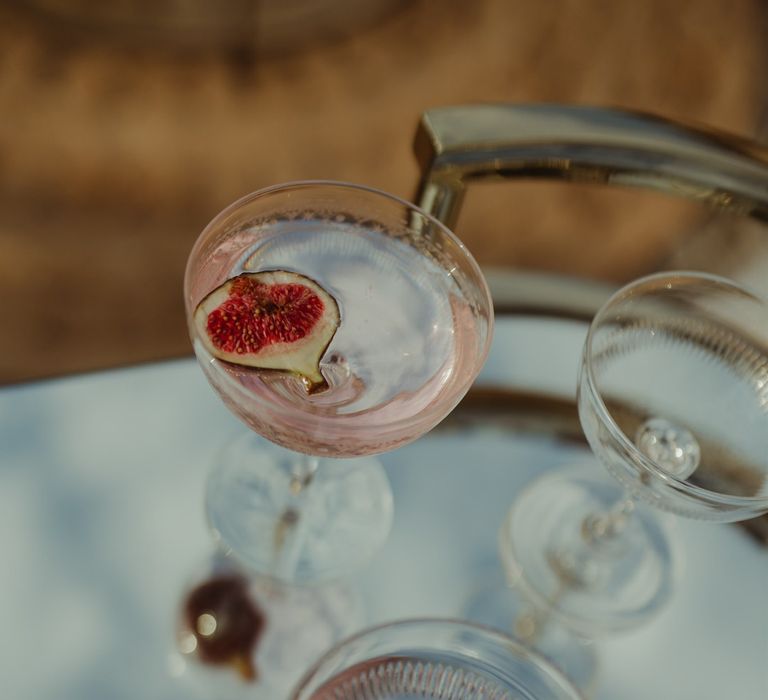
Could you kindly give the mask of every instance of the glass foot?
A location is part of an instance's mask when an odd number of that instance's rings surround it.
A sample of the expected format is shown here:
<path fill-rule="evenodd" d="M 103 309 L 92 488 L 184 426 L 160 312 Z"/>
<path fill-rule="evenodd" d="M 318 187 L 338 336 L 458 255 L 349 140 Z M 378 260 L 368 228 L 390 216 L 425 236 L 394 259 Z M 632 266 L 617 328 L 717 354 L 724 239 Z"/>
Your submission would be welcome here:
<path fill-rule="evenodd" d="M 170 659 L 170 673 L 191 697 L 212 698 L 279 697 L 284 696 L 310 666 L 329 648 L 363 626 L 362 602 L 353 588 L 338 583 L 306 587 L 289 586 L 264 577 L 250 577 L 225 556 L 214 557 L 209 571 L 186 590 L 180 605 L 175 647 Z"/>
<path fill-rule="evenodd" d="M 581 692 L 586 697 L 591 697 L 595 690 L 597 669 L 597 658 L 593 643 L 576 635 L 562 625 L 544 610 L 534 608 L 519 591 L 499 582 L 480 591 L 469 601 L 463 615 L 466 619 L 488 625 L 508 634 L 529 648 L 539 653 L 563 673 Z"/>
<path fill-rule="evenodd" d="M 320 458 L 316 471 L 297 480 L 298 465 L 307 458 L 279 447 L 252 434 L 246 434 L 225 449 L 208 481 L 206 504 L 210 524 L 221 545 L 255 572 L 294 584 L 315 583 L 337 579 L 355 570 L 372 556 L 386 540 L 392 523 L 392 494 L 387 478 L 379 462 L 371 457 L 337 460 Z"/>
<path fill-rule="evenodd" d="M 515 499 L 500 533 L 500 556 L 510 582 L 538 607 L 548 610 L 564 624 L 582 636 L 590 638 L 634 628 L 653 616 L 669 599 L 673 590 L 674 569 L 669 534 L 660 516 L 631 501 L 616 481 L 600 473 L 599 464 L 565 469 L 539 479 L 529 486 Z"/>

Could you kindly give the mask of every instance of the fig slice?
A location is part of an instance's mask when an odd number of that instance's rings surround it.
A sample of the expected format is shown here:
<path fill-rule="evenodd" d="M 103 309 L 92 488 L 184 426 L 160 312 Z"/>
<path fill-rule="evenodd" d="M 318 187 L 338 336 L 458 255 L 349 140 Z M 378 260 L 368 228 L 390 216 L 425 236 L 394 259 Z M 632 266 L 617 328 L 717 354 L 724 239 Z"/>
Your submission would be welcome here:
<path fill-rule="evenodd" d="M 241 366 L 292 373 L 301 377 L 310 393 L 326 388 L 327 382 L 320 371 L 319 364 L 340 323 L 340 312 L 336 300 L 314 280 L 298 273 L 282 270 L 272 270 L 263 272 L 243 273 L 228 280 L 205 297 L 195 310 L 194 319 L 197 335 L 215 358 Z"/>
<path fill-rule="evenodd" d="M 183 607 L 183 628 L 185 633 L 193 636 L 194 642 L 189 648 L 195 651 L 202 662 L 213 665 L 230 665 L 245 681 L 256 681 L 259 675 L 254 662 L 255 653 L 267 625 L 266 615 L 256 604 L 249 591 L 247 579 L 237 574 L 225 574 L 210 579 L 200 584 L 188 594 Z"/>

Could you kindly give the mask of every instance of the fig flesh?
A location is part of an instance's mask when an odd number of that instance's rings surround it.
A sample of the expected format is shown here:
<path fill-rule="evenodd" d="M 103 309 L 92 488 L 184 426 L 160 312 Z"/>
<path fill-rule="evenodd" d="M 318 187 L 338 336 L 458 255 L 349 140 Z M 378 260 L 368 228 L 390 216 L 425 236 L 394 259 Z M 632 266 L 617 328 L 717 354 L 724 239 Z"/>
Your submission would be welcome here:
<path fill-rule="evenodd" d="M 211 355 L 220 360 L 242 366 L 267 370 L 278 370 L 301 376 L 310 393 L 328 386 L 318 366 L 340 323 L 339 307 L 335 299 L 315 281 L 298 273 L 282 270 L 243 273 L 226 281 L 203 299 L 195 310 L 194 318 L 197 334 Z"/>

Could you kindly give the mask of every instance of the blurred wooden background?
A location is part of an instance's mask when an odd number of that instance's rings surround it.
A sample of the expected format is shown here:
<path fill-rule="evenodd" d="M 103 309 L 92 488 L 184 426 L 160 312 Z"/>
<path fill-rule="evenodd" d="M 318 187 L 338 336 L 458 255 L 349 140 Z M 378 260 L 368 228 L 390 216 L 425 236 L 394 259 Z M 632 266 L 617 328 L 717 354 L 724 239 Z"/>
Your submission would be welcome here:
<path fill-rule="evenodd" d="M 758 0 L 645 0 L 641 2 L 598 0 L 401 0 L 371 4 L 367 15 L 351 11 L 361 3 L 322 0 L 322 12 L 306 13 L 307 0 L 262 1 L 259 21 L 177 25 L 160 12 L 186 3 L 118 2 L 109 25 L 70 20 L 73 13 L 100 3 L 49 1 L 0 5 L 0 383 L 188 354 L 189 346 L 183 317 L 181 282 L 186 255 L 199 231 L 220 208 L 249 191 L 283 180 L 327 177 L 364 183 L 411 198 L 419 176 L 410 145 L 421 112 L 433 106 L 479 101 L 543 101 L 617 105 L 707 124 L 748 136 L 757 137 L 764 107 L 765 5 Z M 523 185 L 472 192 L 457 231 L 482 262 L 621 280 L 651 269 L 687 230 L 688 210 L 666 200 L 653 204 L 654 217 L 631 217 L 628 226 L 616 224 L 629 205 L 622 192 L 611 194 L 605 205 L 561 186 Z M 254 3 L 238 0 L 222 16 L 219 3 L 199 1 L 186 7 L 217 6 L 219 19 L 249 12 Z M 674 225 L 656 226 L 657 216 Z"/>

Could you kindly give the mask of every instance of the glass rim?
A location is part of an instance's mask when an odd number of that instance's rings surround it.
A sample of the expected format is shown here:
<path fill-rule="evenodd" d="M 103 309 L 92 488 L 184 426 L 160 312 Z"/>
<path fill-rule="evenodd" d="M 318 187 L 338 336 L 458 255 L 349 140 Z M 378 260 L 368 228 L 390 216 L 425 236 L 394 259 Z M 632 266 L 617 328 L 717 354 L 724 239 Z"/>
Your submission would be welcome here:
<path fill-rule="evenodd" d="M 363 192 L 391 201 L 419 214 L 442 230 L 454 243 L 462 249 L 475 267 L 479 268 L 477 261 L 460 238 L 447 226 L 437 218 L 409 200 L 376 187 L 342 180 L 324 179 L 307 179 L 291 180 L 266 186 L 245 194 L 233 201 L 212 218 L 199 234 L 197 240 L 202 239 L 207 231 L 231 214 L 254 201 L 273 193 L 311 187 L 345 190 Z"/>
<path fill-rule="evenodd" d="M 524 661 L 529 661 L 547 678 L 554 681 L 560 689 L 570 693 L 573 700 L 583 700 L 583 696 L 563 672 L 538 652 L 523 644 L 497 628 L 473 621 L 450 617 L 428 616 L 404 618 L 377 624 L 354 633 L 337 643 L 321 655 L 300 678 L 289 695 L 287 700 L 299 700 L 319 672 L 345 650 L 359 642 L 369 639 L 374 640 L 377 636 L 392 631 L 406 633 L 412 630 L 424 632 L 447 632 L 455 631 L 473 634 L 479 639 L 495 645 L 500 649 L 510 652 Z M 310 700 L 315 690 L 304 700 Z M 416 650 L 415 646 L 411 645 L 410 650 Z M 330 680 L 333 676 L 320 682 Z"/>
<path fill-rule="evenodd" d="M 767 303 L 761 297 L 733 280 L 716 274 L 691 270 L 670 270 L 642 276 L 618 289 L 604 303 L 595 315 L 590 323 L 583 349 L 582 366 L 590 398 L 600 418 L 612 437 L 641 469 L 650 472 L 653 476 L 670 485 L 677 491 L 715 507 L 721 506 L 752 509 L 760 504 L 768 508 L 768 496 L 740 496 L 721 493 L 707 489 L 677 478 L 661 469 L 649 458 L 644 455 L 635 444 L 617 424 L 603 399 L 598 387 L 594 370 L 588 358 L 592 356 L 593 338 L 599 321 L 612 305 L 630 292 L 650 283 L 664 279 L 678 279 L 711 282 L 730 290 L 738 292 L 741 296 L 762 304 Z"/>

